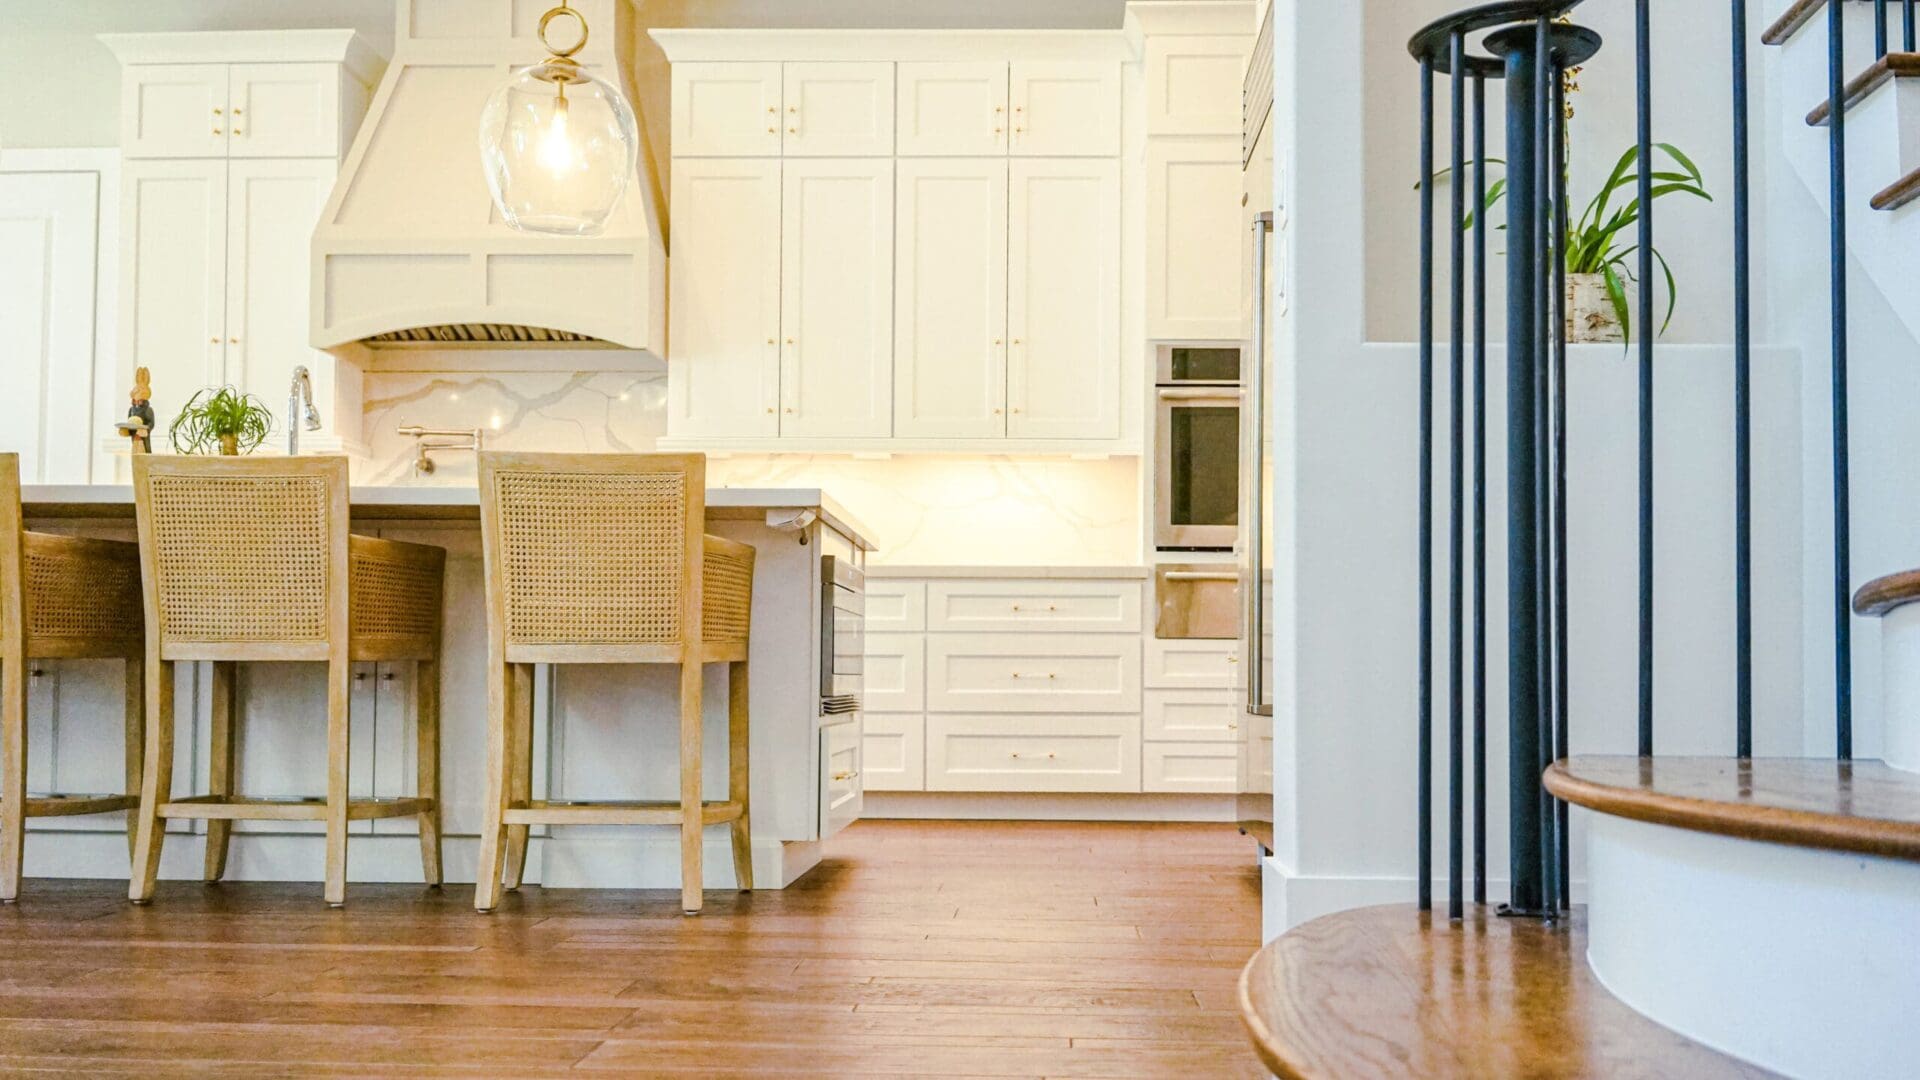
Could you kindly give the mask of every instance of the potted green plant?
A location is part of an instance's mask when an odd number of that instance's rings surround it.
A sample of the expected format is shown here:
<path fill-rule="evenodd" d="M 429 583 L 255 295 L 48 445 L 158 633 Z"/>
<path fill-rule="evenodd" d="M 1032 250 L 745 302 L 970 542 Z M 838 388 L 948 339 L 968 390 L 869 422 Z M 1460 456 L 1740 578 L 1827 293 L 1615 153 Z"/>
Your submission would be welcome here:
<path fill-rule="evenodd" d="M 1638 146 L 1623 153 L 1601 187 L 1576 220 L 1570 220 L 1565 245 L 1567 294 L 1564 300 L 1568 341 L 1624 343 L 1631 328 L 1631 311 L 1626 284 L 1634 279 L 1632 261 L 1639 249 L 1637 243 L 1627 243 L 1640 219 Z M 1711 201 L 1699 169 L 1685 153 L 1667 142 L 1655 145 L 1672 163 L 1668 168 L 1656 168 L 1651 175 L 1653 200 L 1680 193 Z M 1656 248 L 1652 254 L 1666 280 L 1668 306 L 1659 333 L 1665 333 L 1677 304 L 1677 284 L 1664 257 Z M 1489 210 L 1507 194 L 1507 183 L 1503 178 L 1490 184 L 1483 209 Z M 1632 194 L 1624 203 L 1614 203 L 1623 192 Z M 1468 214 L 1465 224 L 1471 229 L 1474 215 Z M 1435 173 L 1436 180 L 1452 170 Z"/>
<path fill-rule="evenodd" d="M 220 454 L 229 456 L 251 452 L 264 442 L 272 428 L 271 412 L 257 399 L 228 386 L 204 389 L 194 395 L 173 421 L 169 429 L 170 440 L 176 452 L 186 454 L 207 453 L 217 447 Z"/>

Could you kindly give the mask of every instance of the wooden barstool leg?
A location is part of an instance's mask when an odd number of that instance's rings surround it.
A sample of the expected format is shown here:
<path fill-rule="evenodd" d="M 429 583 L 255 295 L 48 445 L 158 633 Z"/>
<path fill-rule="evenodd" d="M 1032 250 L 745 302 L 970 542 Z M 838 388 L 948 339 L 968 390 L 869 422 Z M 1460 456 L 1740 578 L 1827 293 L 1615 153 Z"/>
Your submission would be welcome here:
<path fill-rule="evenodd" d="M 416 753 L 416 786 L 418 796 L 432 801 L 417 817 L 425 884 L 438 889 L 443 880 L 441 830 L 440 739 L 439 734 L 440 676 L 438 657 L 417 662 L 415 674 Z"/>
<path fill-rule="evenodd" d="M 217 661 L 211 664 L 209 794 L 225 799 L 234 795 L 235 729 L 235 679 L 237 662 Z M 204 880 L 209 883 L 218 881 L 224 876 L 232 827 L 230 819 L 213 818 L 207 821 L 206 846 L 204 858 Z"/>
<path fill-rule="evenodd" d="M 533 666 L 529 664 L 513 664 L 511 706 L 508 718 L 510 726 L 508 743 L 510 758 L 508 805 L 524 806 L 531 798 L 532 756 L 532 700 Z M 509 891 L 516 891 L 522 884 L 531 828 L 526 824 L 506 825 L 505 888 Z"/>
<path fill-rule="evenodd" d="M 174 704 L 174 664 L 161 660 L 157 653 L 157 642 L 150 636 L 144 668 L 147 721 L 145 750 L 135 846 L 130 878 L 129 899 L 137 904 L 149 903 L 154 893 L 164 836 L 164 822 L 159 816 L 159 807 L 170 800 L 173 768 Z"/>
<path fill-rule="evenodd" d="M 140 794 L 142 778 L 142 765 L 145 749 L 145 710 L 144 665 L 141 657 L 135 656 L 125 660 L 124 713 L 125 741 L 124 751 L 125 779 L 124 793 L 137 800 Z M 137 835 L 138 813 L 130 809 L 127 814 L 127 836 L 129 855 L 131 861 Z"/>
<path fill-rule="evenodd" d="M 28 679 L 22 652 L 10 652 L 0 663 L 0 901 L 11 902 L 17 898 L 22 866 L 26 804 L 26 712 Z"/>
<path fill-rule="evenodd" d="M 326 839 L 325 902 L 332 907 L 344 906 L 346 890 L 349 794 L 350 700 L 351 665 L 344 655 L 337 655 L 328 663 L 328 760 L 325 821 Z"/>
<path fill-rule="evenodd" d="M 479 912 L 491 912 L 497 906 L 500 896 L 504 809 L 507 796 L 508 744 L 508 713 L 510 704 L 512 672 L 496 651 L 489 659 L 488 677 L 488 720 L 486 788 L 482 808 L 483 815 L 476 872 L 475 907 Z"/>
<path fill-rule="evenodd" d="M 683 910 L 687 915 L 698 914 L 703 904 L 702 823 L 703 713 L 703 668 L 698 655 L 698 644 L 690 644 L 681 663 L 680 709 L 681 723 L 680 757 L 681 866 Z"/>
<path fill-rule="evenodd" d="M 749 702 L 748 696 L 749 664 L 743 660 L 729 663 L 729 800 L 739 804 L 740 816 L 731 823 L 731 836 L 737 887 L 744 892 L 754 889 L 753 880 L 750 817 Z"/>

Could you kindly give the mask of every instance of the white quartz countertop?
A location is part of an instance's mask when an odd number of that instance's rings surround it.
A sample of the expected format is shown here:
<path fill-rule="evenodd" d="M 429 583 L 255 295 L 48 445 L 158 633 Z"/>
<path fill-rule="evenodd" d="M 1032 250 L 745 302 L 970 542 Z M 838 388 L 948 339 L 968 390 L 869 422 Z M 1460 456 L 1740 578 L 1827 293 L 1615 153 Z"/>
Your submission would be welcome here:
<path fill-rule="evenodd" d="M 840 532 L 864 550 L 875 550 L 872 534 L 832 498 L 819 488 L 721 488 L 708 488 L 706 499 L 709 517 L 724 519 L 759 519 L 778 512 L 812 511 L 828 526 Z M 350 509 L 355 518 L 398 520 L 478 518 L 478 490 L 472 487 L 451 485 L 354 485 L 349 492 Z M 28 485 L 21 486 L 24 515 L 29 519 L 125 517 L 133 515 L 132 485 Z"/>
<path fill-rule="evenodd" d="M 1118 566 L 1062 566 L 1058 565 L 954 566 L 870 565 L 865 569 L 869 578 L 951 579 L 960 578 L 983 579 L 1143 579 L 1150 575 L 1152 568 L 1142 565 Z"/>

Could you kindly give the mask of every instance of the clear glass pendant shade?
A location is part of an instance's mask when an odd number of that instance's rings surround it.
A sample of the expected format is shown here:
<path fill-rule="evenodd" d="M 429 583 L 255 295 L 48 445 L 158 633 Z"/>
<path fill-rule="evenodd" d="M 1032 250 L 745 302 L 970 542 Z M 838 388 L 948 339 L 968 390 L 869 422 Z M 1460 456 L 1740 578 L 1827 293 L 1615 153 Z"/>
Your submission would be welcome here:
<path fill-rule="evenodd" d="M 558 235 L 589 236 L 601 233 L 621 199 L 637 164 L 638 134 L 635 114 L 617 85 L 564 59 L 519 69 L 489 97 L 480 117 L 479 136 L 482 164 L 493 200 L 507 224 L 518 230 Z"/>

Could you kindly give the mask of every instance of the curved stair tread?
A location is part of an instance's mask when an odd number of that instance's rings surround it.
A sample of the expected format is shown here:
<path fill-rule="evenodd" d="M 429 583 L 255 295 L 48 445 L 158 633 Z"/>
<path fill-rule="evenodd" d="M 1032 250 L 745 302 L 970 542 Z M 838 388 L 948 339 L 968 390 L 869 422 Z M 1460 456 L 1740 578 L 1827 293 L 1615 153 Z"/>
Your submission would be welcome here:
<path fill-rule="evenodd" d="M 1681 1076 L 1693 1079 L 1770 1077 L 1774 1074 L 1693 1042 L 1643 1016 L 1612 996 L 1588 969 L 1584 907 L 1556 923 L 1499 917 L 1489 908 L 1473 907 L 1459 924 L 1404 904 L 1345 911 L 1309 922 L 1267 944 L 1249 963 L 1240 980 L 1241 1011 L 1263 1062 L 1281 1078 L 1569 1078 Z"/>
<path fill-rule="evenodd" d="M 1845 83 L 1842 96 L 1844 107 L 1850 112 L 1861 101 L 1880 87 L 1898 79 L 1920 77 L 1920 53 L 1902 52 L 1890 52 Z M 1832 102 L 1824 99 L 1808 113 L 1806 121 L 1809 126 L 1826 126 L 1830 119 Z"/>
<path fill-rule="evenodd" d="M 1853 598 L 1853 611 L 1864 616 L 1883 616 L 1903 605 L 1920 600 L 1920 569 L 1889 574 L 1869 581 L 1858 589 Z M 1920 172 L 1915 172 L 1914 178 L 1920 181 Z"/>
<path fill-rule="evenodd" d="M 1558 799 L 1596 811 L 1640 821 L 1760 841 L 1920 861 L 1920 774 L 1893 769 L 1878 761 L 1843 762 L 1830 759 L 1685 757 L 1632 757 L 1576 756 L 1553 764 L 1545 774 L 1545 786 Z"/>

